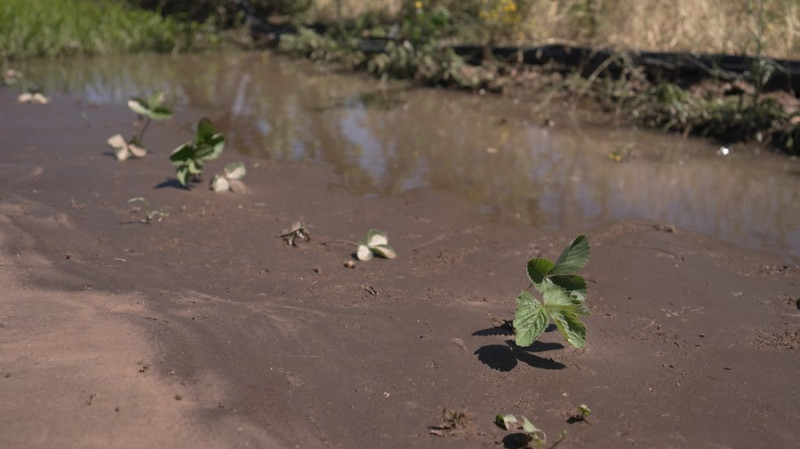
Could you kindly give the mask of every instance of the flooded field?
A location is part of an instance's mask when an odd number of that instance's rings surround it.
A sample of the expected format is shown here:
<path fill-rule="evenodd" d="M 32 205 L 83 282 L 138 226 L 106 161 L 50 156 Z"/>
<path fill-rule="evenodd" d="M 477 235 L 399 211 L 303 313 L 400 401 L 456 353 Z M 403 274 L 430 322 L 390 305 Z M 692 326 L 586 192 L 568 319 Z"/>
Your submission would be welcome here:
<path fill-rule="evenodd" d="M 30 62 L 17 66 L 46 91 L 64 91 L 81 101 L 93 104 L 123 103 L 132 95 L 145 95 L 156 89 L 164 90 L 175 107 L 177 119 L 189 129 L 193 121 L 180 118 L 185 111 L 201 111 L 211 117 L 217 128 L 228 135 L 230 149 L 272 161 L 323 163 L 340 175 L 341 187 L 356 195 L 387 196 L 418 188 L 442 189 L 464 195 L 476 211 L 495 221 L 577 230 L 626 218 L 652 219 L 749 247 L 795 257 L 800 256 L 800 161 L 747 148 L 732 147 L 726 156 L 714 142 L 613 126 L 604 118 L 586 111 L 559 110 L 506 97 L 423 89 L 328 71 L 312 65 L 266 54 L 233 53 L 229 54 L 165 56 L 153 55 L 76 60 Z M 556 126 L 545 126 L 544 119 L 552 119 Z"/>

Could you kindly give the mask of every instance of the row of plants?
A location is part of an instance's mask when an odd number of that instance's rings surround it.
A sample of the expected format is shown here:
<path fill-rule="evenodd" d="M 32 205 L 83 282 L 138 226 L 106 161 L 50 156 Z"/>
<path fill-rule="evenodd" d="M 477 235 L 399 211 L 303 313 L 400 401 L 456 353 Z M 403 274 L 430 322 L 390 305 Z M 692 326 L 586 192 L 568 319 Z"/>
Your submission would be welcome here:
<path fill-rule="evenodd" d="M 576 273 L 588 262 L 590 250 L 589 242 L 585 235 L 579 235 L 566 247 L 555 261 L 540 257 L 531 259 L 527 263 L 527 273 L 530 284 L 517 298 L 517 308 L 513 322 L 516 344 L 521 347 L 531 346 L 552 322 L 566 341 L 577 348 L 585 347 L 586 340 L 586 328 L 579 317 L 589 315 L 589 311 L 584 304 L 588 293 L 585 279 Z M 176 180 L 186 189 L 201 181 L 206 163 L 216 159 L 222 154 L 225 146 L 225 135 L 216 132 L 209 118 L 203 118 L 197 123 L 194 139 L 175 148 L 170 154 L 169 160 L 176 170 Z M 166 120 L 172 118 L 172 111 L 164 105 L 164 93 L 156 92 L 146 99 L 132 98 L 128 101 L 128 106 L 137 116 L 132 137 L 126 140 L 120 133 L 108 138 L 108 144 L 115 149 L 114 154 L 119 161 L 146 157 L 148 152 L 143 142 L 145 132 L 152 120 Z M 367 237 L 356 245 L 355 256 L 362 261 L 368 261 L 377 256 L 389 260 L 397 258 L 397 253 L 390 245 L 386 233 L 373 229 L 368 232 Z M 244 192 L 245 188 L 242 180 L 246 173 L 244 162 L 235 162 L 225 166 L 223 172 L 214 176 L 210 182 L 209 188 L 216 192 Z M 303 222 L 297 222 L 289 229 L 280 234 L 289 246 L 296 246 L 296 240 L 310 240 L 310 235 Z M 151 222 L 154 217 L 164 218 L 163 212 L 152 209 L 144 198 L 138 197 L 129 201 L 142 201 L 146 207 L 146 222 Z M 530 291 L 531 287 L 541 294 L 541 298 L 536 298 Z"/>

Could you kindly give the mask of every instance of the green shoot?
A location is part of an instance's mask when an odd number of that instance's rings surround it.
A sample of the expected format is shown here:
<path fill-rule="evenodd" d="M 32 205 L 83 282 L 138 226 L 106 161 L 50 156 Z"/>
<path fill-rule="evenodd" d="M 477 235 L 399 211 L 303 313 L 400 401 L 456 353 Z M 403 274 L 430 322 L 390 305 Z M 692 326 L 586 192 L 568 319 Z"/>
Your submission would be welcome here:
<path fill-rule="evenodd" d="M 143 202 L 145 217 L 139 221 L 143 223 L 148 224 L 155 220 L 160 222 L 169 215 L 161 209 L 155 209 L 151 207 L 149 201 L 143 197 L 136 197 L 128 200 L 128 203 Z"/>
<path fill-rule="evenodd" d="M 164 92 L 156 91 L 145 100 L 138 98 L 133 98 L 128 101 L 127 105 L 133 112 L 137 114 L 137 122 L 139 126 L 139 132 L 131 141 L 141 145 L 143 136 L 151 120 L 155 120 L 159 121 L 168 119 L 172 117 L 171 110 L 163 106 L 165 97 Z"/>
<path fill-rule="evenodd" d="M 590 315 L 584 304 L 587 294 L 586 280 L 574 273 L 585 265 L 589 257 L 589 241 L 584 235 L 579 235 L 565 249 L 555 263 L 542 257 L 528 260 L 527 271 L 532 286 L 542 295 L 541 301 L 527 291 L 521 292 L 517 299 L 517 308 L 514 319 L 515 339 L 516 344 L 521 347 L 530 346 L 545 330 L 550 322 L 554 323 L 562 335 L 569 343 L 578 348 L 584 347 L 586 340 L 586 326 L 578 319 L 582 315 Z"/>
<path fill-rule="evenodd" d="M 569 417 L 568 421 L 569 423 L 582 422 L 586 423 L 591 424 L 588 420 L 589 415 L 592 413 L 591 409 L 585 404 L 581 404 L 578 408 L 577 413 Z"/>
<path fill-rule="evenodd" d="M 211 122 L 208 118 L 204 118 L 199 121 L 194 140 L 186 143 L 180 146 L 173 151 L 170 156 L 170 160 L 177 168 L 177 178 L 181 185 L 188 188 L 190 182 L 195 182 L 199 181 L 203 171 L 205 163 L 218 157 L 223 151 L 225 144 L 225 137 L 221 134 L 215 132 Z"/>
<path fill-rule="evenodd" d="M 150 95 L 146 101 L 138 98 L 133 98 L 128 101 L 128 107 L 137 114 L 137 120 L 136 125 L 140 129 L 135 135 L 126 141 L 121 134 L 117 134 L 108 139 L 108 144 L 113 148 L 117 160 L 124 161 L 130 158 L 141 158 L 147 155 L 147 151 L 142 144 L 143 136 L 151 120 L 165 120 L 172 117 L 171 111 L 162 105 L 165 95 L 161 92 L 156 92 Z"/>
<path fill-rule="evenodd" d="M 226 165 L 222 174 L 215 175 L 210 184 L 211 191 L 220 192 L 226 192 L 230 191 L 238 193 L 247 191 L 244 183 L 240 180 L 246 175 L 246 168 L 243 162 L 236 162 Z"/>
<path fill-rule="evenodd" d="M 373 229 L 368 232 L 367 238 L 359 243 L 356 255 L 359 260 L 364 261 L 370 260 L 375 256 L 382 257 L 388 259 L 395 259 L 397 255 L 393 248 L 388 243 L 388 238 L 384 232 Z"/>

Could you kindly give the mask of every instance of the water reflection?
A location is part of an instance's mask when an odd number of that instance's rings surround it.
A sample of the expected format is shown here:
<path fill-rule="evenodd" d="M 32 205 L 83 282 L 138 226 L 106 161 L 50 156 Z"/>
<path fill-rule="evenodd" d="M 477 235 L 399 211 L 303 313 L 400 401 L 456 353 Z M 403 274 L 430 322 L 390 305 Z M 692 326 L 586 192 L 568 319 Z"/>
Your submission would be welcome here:
<path fill-rule="evenodd" d="M 581 227 L 629 217 L 655 219 L 750 246 L 800 257 L 800 163 L 784 158 L 738 151 L 727 157 L 716 156 L 716 148 L 706 142 L 592 124 L 591 117 L 559 116 L 555 130 L 540 126 L 537 106 L 507 99 L 424 89 L 411 89 L 399 84 L 385 84 L 356 76 L 322 72 L 316 67 L 268 55 L 231 53 L 227 54 L 169 56 L 145 55 L 128 58 L 31 62 L 19 68 L 31 75 L 47 90 L 65 90 L 94 103 L 123 103 L 128 97 L 162 89 L 170 93 L 178 114 L 189 109 L 206 111 L 214 120 L 217 128 L 227 133 L 232 147 L 243 153 L 279 161 L 324 162 L 342 176 L 342 184 L 353 193 L 388 195 L 424 186 L 460 192 L 482 213 L 498 221 L 517 221 L 539 225 Z M 629 162 L 617 163 L 608 158 L 609 152 L 621 149 L 634 155 Z"/>

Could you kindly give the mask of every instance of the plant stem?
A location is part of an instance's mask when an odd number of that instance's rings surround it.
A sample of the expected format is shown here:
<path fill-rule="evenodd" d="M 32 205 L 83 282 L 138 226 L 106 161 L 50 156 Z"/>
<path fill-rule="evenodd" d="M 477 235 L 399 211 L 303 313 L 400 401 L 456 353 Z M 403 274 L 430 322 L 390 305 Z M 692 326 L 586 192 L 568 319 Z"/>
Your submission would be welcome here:
<path fill-rule="evenodd" d="M 144 117 L 140 115 L 139 117 L 140 121 L 143 117 L 144 119 L 144 123 L 137 134 L 135 138 L 136 143 L 140 144 L 141 146 L 141 140 L 150 122 L 150 118 L 148 117 Z"/>

